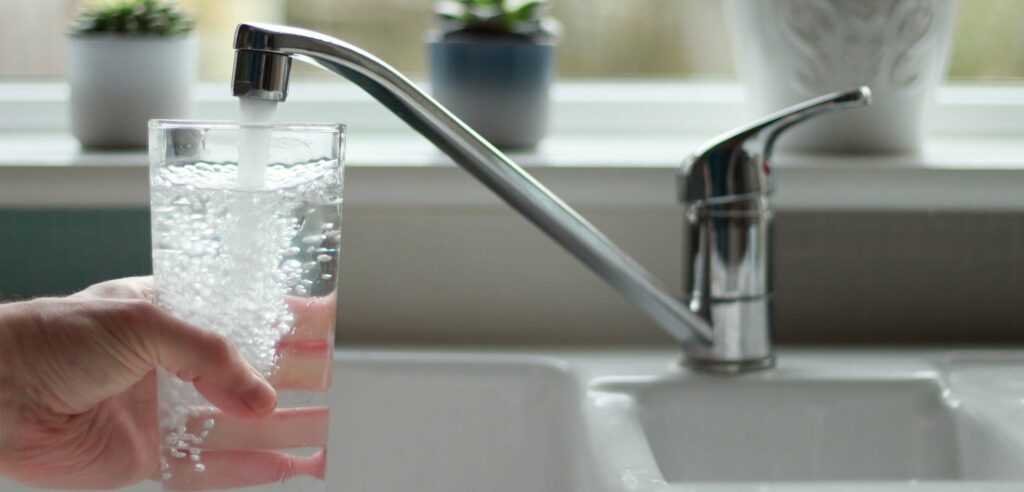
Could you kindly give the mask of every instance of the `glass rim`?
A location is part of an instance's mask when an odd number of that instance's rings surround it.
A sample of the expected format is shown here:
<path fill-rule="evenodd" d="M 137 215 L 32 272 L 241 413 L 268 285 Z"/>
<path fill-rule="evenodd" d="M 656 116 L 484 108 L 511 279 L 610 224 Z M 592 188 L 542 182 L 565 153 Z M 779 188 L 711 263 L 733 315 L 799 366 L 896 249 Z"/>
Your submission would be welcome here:
<path fill-rule="evenodd" d="M 150 119 L 147 126 L 152 129 L 196 129 L 237 130 L 243 128 L 269 128 L 273 130 L 303 132 L 322 132 L 327 133 L 336 132 L 344 135 L 347 125 L 339 123 L 304 122 L 262 123 L 255 122 L 247 123 L 231 120 L 207 120 L 185 119 Z"/>

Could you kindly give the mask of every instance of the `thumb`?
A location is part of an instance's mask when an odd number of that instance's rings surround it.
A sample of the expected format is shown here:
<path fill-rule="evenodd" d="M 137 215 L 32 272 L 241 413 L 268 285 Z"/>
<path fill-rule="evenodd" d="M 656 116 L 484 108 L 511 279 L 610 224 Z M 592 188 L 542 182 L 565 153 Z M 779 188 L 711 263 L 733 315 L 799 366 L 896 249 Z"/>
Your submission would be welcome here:
<path fill-rule="evenodd" d="M 260 417 L 269 414 L 276 406 L 276 393 L 266 380 L 255 371 L 242 357 L 235 347 L 223 336 L 202 330 L 174 317 L 149 303 L 144 303 L 151 307 L 145 309 L 148 322 L 138 323 L 151 329 L 145 330 L 146 342 L 157 363 L 184 381 L 192 382 L 197 390 L 212 403 L 227 413 L 242 417 Z"/>

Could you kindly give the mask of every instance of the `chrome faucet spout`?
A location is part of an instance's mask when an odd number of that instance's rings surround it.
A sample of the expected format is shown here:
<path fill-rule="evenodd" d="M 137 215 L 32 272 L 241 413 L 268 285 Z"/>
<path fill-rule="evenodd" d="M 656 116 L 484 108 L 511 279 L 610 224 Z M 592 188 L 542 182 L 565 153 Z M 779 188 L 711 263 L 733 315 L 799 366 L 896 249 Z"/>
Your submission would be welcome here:
<path fill-rule="evenodd" d="M 315 32 L 289 27 L 245 23 L 238 26 L 234 44 L 236 59 L 232 92 L 238 96 L 284 101 L 287 93 L 289 63 L 281 59 L 292 57 L 318 65 L 354 82 L 447 154 L 458 164 L 561 245 L 645 313 L 688 350 L 709 344 L 712 339 L 712 328 L 705 320 L 691 312 L 670 293 L 666 287 L 576 212 L 522 169 L 397 71 L 372 55 L 350 44 Z"/>
<path fill-rule="evenodd" d="M 236 54 L 232 90 L 236 96 L 282 101 L 287 98 L 291 58 L 313 63 L 354 82 L 418 132 L 623 295 L 682 345 L 686 363 L 694 368 L 720 372 L 738 372 L 772 367 L 773 361 L 768 325 L 769 292 L 767 243 L 770 214 L 767 199 L 769 189 L 767 158 L 777 134 L 791 125 L 822 112 L 865 102 L 870 94 L 866 89 L 816 99 L 770 116 L 750 126 L 728 134 L 686 161 L 680 174 L 680 196 L 689 206 L 687 228 L 692 237 L 687 305 L 680 301 L 658 280 L 554 194 L 396 70 L 369 53 L 343 41 L 311 31 L 288 27 L 247 23 L 238 25 L 234 43 Z"/>

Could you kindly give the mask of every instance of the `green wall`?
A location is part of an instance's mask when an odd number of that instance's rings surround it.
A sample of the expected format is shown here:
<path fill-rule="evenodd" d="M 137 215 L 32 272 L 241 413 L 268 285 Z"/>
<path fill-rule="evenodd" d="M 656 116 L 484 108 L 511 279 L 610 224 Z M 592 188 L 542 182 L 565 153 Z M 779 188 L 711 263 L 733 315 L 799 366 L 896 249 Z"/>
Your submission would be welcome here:
<path fill-rule="evenodd" d="M 149 210 L 142 209 L 0 209 L 0 301 L 48 295 L 68 294 L 100 281 L 126 276 L 145 275 L 151 273 Z"/>

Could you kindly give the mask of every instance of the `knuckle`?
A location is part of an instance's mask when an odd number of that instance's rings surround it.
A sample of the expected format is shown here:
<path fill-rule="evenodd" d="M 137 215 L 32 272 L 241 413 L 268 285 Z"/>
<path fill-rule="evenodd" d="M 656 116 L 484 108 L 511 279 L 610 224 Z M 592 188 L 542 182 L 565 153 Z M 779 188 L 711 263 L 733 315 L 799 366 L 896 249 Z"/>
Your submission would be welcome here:
<path fill-rule="evenodd" d="M 130 299 L 116 303 L 121 306 L 120 313 L 124 318 L 124 320 L 134 325 L 147 326 L 160 314 L 157 307 L 147 301 L 136 299 Z"/>
<path fill-rule="evenodd" d="M 83 293 L 102 298 L 107 298 L 116 297 L 121 288 L 119 283 L 115 279 L 110 281 L 106 281 L 91 285 L 82 291 Z"/>
<path fill-rule="evenodd" d="M 82 291 L 76 294 L 76 296 L 100 298 L 105 299 L 146 299 L 151 297 L 152 283 L 147 277 L 133 277 L 106 281 L 91 285 Z"/>
<path fill-rule="evenodd" d="M 208 356 L 211 361 L 219 365 L 231 362 L 234 354 L 234 350 L 230 342 L 225 338 L 219 335 L 211 333 L 204 333 L 205 342 L 208 352 Z"/>
<path fill-rule="evenodd" d="M 156 351 L 154 345 L 159 335 L 158 331 L 160 327 L 157 318 L 159 314 L 156 307 L 144 301 L 132 300 L 117 301 L 111 300 L 106 302 L 107 307 L 107 328 L 117 339 L 147 358 L 155 358 Z"/>

